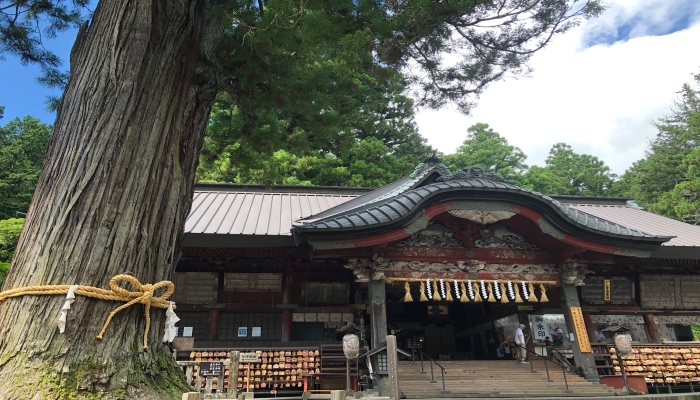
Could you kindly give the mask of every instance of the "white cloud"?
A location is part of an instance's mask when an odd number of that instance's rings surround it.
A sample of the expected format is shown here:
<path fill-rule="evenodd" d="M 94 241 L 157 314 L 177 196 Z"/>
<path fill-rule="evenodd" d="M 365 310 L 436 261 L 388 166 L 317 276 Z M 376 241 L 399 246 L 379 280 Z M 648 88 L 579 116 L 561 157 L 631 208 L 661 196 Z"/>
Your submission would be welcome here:
<path fill-rule="evenodd" d="M 657 134 L 650 122 L 669 113 L 672 101 L 683 83 L 691 81 L 691 74 L 700 71 L 700 52 L 695 51 L 700 33 L 700 24 L 696 24 L 687 29 L 662 36 L 642 36 L 608 45 L 600 45 L 584 48 L 585 36 L 605 26 L 613 26 L 621 14 L 640 15 L 640 4 L 649 2 L 625 0 L 608 6 L 617 12 L 604 15 L 599 21 L 587 23 L 557 39 L 552 44 L 533 57 L 532 64 L 535 70 L 530 77 L 494 83 L 485 91 L 469 118 L 448 109 L 438 111 L 422 110 L 418 112 L 417 121 L 421 132 L 433 146 L 446 153 L 452 153 L 463 142 L 468 127 L 477 122 L 485 122 L 515 145 L 523 149 L 528 156 L 528 163 L 542 165 L 551 146 L 558 142 L 567 142 L 578 152 L 592 154 L 602 159 L 617 173 L 622 173 L 635 161 L 643 157 L 649 140 Z M 660 13 L 659 8 L 649 7 L 643 15 Z M 653 21 L 652 17 L 639 17 L 643 21 Z"/>

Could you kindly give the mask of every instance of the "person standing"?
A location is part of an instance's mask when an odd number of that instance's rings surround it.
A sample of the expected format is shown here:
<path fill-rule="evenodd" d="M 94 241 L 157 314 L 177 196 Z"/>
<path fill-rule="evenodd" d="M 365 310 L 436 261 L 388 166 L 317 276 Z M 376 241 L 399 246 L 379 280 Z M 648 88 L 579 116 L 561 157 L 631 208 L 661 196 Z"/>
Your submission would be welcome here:
<path fill-rule="evenodd" d="M 527 354 L 526 353 L 526 343 L 524 334 L 523 330 L 526 326 L 524 324 L 520 324 L 518 328 L 517 328 L 515 332 L 516 354 L 520 359 L 518 362 L 521 363 L 530 363 L 526 359 Z"/>

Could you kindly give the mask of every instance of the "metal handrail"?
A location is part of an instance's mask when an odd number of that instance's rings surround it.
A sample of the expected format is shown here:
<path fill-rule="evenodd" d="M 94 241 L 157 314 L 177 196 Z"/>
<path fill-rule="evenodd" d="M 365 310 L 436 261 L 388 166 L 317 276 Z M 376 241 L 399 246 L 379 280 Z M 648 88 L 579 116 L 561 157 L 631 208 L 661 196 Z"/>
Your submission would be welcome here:
<path fill-rule="evenodd" d="M 427 355 L 424 356 L 430 361 L 431 378 L 430 383 L 437 383 L 434 377 L 434 373 L 433 364 L 437 365 L 441 369 L 442 389 L 441 393 L 446 394 L 450 392 L 446 390 L 445 381 L 445 375 L 448 371 L 440 364 Z M 421 373 L 422 374 L 426 373 L 424 369 L 423 360 L 424 353 L 420 349 L 412 348 L 412 354 L 416 350 L 420 353 Z M 415 363 L 415 360 L 412 361 Z"/>
<path fill-rule="evenodd" d="M 569 388 L 567 379 L 566 375 L 566 371 L 569 371 L 569 368 L 565 367 L 563 364 L 559 363 L 554 360 L 536 353 L 536 352 L 530 350 L 525 347 L 521 347 L 521 348 L 525 349 L 526 352 L 534 355 L 544 360 L 544 365 L 546 370 L 547 378 L 547 382 L 554 382 L 550 377 L 549 370 L 547 363 L 548 361 L 561 367 L 562 369 L 562 373 L 566 389 L 566 392 L 573 392 Z M 531 373 L 537 373 L 533 366 L 530 362 Z M 513 343 L 516 347 L 520 347 L 519 345 Z"/>

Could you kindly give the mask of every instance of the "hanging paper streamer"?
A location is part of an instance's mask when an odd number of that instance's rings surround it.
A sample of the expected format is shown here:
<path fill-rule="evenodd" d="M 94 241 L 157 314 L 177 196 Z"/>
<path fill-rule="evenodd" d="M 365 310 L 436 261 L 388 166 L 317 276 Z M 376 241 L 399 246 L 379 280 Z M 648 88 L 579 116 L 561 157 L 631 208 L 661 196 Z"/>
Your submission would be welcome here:
<path fill-rule="evenodd" d="M 518 286 L 517 284 L 513 284 L 513 288 L 515 296 L 515 302 L 518 303 L 522 303 L 523 301 L 519 293 Z"/>
<path fill-rule="evenodd" d="M 450 301 L 450 302 L 453 301 L 453 297 L 452 297 L 450 289 L 450 285 L 448 283 L 444 283 L 446 295 L 445 300 Z M 442 283 L 442 280 L 441 281 Z"/>
<path fill-rule="evenodd" d="M 424 282 L 420 282 L 420 296 L 419 301 L 422 302 L 427 302 L 428 300 L 426 296 L 425 289 L 425 284 Z"/>
<path fill-rule="evenodd" d="M 509 300 L 507 290 L 504 282 L 500 282 L 501 299 L 501 303 L 509 303 Z"/>
<path fill-rule="evenodd" d="M 442 299 L 447 299 L 446 292 L 445 283 L 443 279 L 440 279 L 439 282 L 439 287 Z"/>
<path fill-rule="evenodd" d="M 525 281 L 522 281 L 521 284 L 522 290 L 522 294 L 525 301 L 529 301 L 529 295 L 527 286 Z"/>
<path fill-rule="evenodd" d="M 538 302 L 538 299 L 535 292 L 534 284 L 530 282 L 528 286 L 529 290 L 529 296 L 533 302 Z"/>
<path fill-rule="evenodd" d="M 549 301 L 547 296 L 546 294 L 546 290 L 544 284 L 540 284 L 541 294 L 540 298 L 540 302 L 547 302 Z"/>
<path fill-rule="evenodd" d="M 462 295 L 459 302 L 466 303 L 471 299 L 473 300 L 473 288 L 471 285 L 471 281 L 470 280 L 469 287 L 469 292 L 472 292 L 471 296 L 467 294 L 468 292 L 465 287 L 465 283 L 461 281 L 461 287 Z"/>
<path fill-rule="evenodd" d="M 64 333 L 67 320 L 67 314 L 69 309 L 71 308 L 71 304 L 75 301 L 75 291 L 79 285 L 71 285 L 66 296 L 66 300 L 63 305 L 57 323 L 58 328 L 60 333 Z"/>
<path fill-rule="evenodd" d="M 172 307 L 172 301 L 171 301 L 167 310 L 166 309 L 165 331 L 164 333 L 163 342 L 172 342 L 176 336 L 177 332 L 175 325 L 180 319 L 176 315 Z"/>
<path fill-rule="evenodd" d="M 502 294 L 501 289 L 499 286 L 499 285 L 498 281 L 493 281 L 495 282 L 492 282 L 493 287 L 493 291 L 496 300 L 501 300 L 502 298 Z"/>
<path fill-rule="evenodd" d="M 453 281 L 455 295 L 459 301 L 464 294 L 463 290 L 461 293 L 460 293 L 458 281 L 454 280 Z"/>
<path fill-rule="evenodd" d="M 410 292 L 410 286 L 408 281 L 406 281 L 404 285 L 405 291 L 404 302 L 413 302 L 413 299 Z"/>
<path fill-rule="evenodd" d="M 433 281 L 433 300 L 436 301 L 441 301 L 442 299 L 440 295 L 439 289 L 438 286 L 437 281 Z"/>
<path fill-rule="evenodd" d="M 515 300 L 515 295 L 512 281 L 508 280 L 506 285 L 507 287 L 508 296 L 510 300 Z"/>
<path fill-rule="evenodd" d="M 427 279 L 426 282 L 426 287 L 427 297 L 429 300 L 433 300 L 433 289 L 431 285 L 430 279 Z"/>
<path fill-rule="evenodd" d="M 467 286 L 465 289 L 465 285 L 463 281 L 462 284 L 462 290 L 468 299 L 474 301 L 476 297 L 475 298 L 474 288 L 473 284 L 471 280 L 468 280 L 466 286 Z M 478 288 L 477 290 L 477 295 L 478 293 Z"/>
<path fill-rule="evenodd" d="M 483 300 L 479 290 L 478 284 L 475 282 L 474 281 L 472 292 L 474 296 L 474 301 L 477 302 L 482 302 Z"/>

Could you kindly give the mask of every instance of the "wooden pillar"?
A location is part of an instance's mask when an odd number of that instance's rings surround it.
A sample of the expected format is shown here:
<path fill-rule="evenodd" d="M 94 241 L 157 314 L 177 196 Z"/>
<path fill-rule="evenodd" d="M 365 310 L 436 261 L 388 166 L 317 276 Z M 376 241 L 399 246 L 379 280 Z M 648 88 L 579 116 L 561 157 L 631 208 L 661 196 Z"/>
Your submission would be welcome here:
<path fill-rule="evenodd" d="M 583 312 L 582 314 L 589 340 L 592 343 L 597 343 L 598 341 L 597 337 L 596 336 L 591 317 L 591 314 L 588 312 Z"/>
<path fill-rule="evenodd" d="M 564 316 L 575 361 L 577 369 L 580 375 L 592 382 L 600 382 L 594 357 L 592 352 L 582 352 L 579 344 L 579 340 L 588 342 L 588 334 L 584 332 L 580 338 L 576 333 L 575 323 L 572 313 L 572 308 L 580 309 L 580 303 L 576 287 L 573 285 L 562 284 L 561 288 L 562 300 L 562 306 L 564 310 Z M 574 340 L 571 341 L 572 332 Z"/>
<path fill-rule="evenodd" d="M 284 308 L 282 314 L 282 329 L 281 342 L 287 342 L 291 341 L 292 333 L 293 315 L 293 310 L 290 308 Z M 283 304 L 288 305 L 291 303 L 292 293 L 292 287 L 291 276 L 288 276 L 284 285 L 283 298 Z"/>
<path fill-rule="evenodd" d="M 291 341 L 291 335 L 293 319 L 292 313 L 293 314 L 291 309 L 284 309 L 282 313 L 282 331 L 281 342 L 287 342 Z"/>
<path fill-rule="evenodd" d="M 371 348 L 376 348 L 381 343 L 386 342 L 387 334 L 386 301 L 385 280 L 371 280 L 369 283 L 370 307 L 372 336 L 371 334 Z"/>
<path fill-rule="evenodd" d="M 396 338 L 393 334 L 386 337 L 387 345 L 387 364 L 389 379 L 389 397 L 395 399 L 399 399 L 400 397 L 399 385 L 398 364 L 397 345 Z"/>
<path fill-rule="evenodd" d="M 644 314 L 643 319 L 647 333 L 648 333 L 650 342 L 659 344 L 662 343 L 661 333 L 657 325 L 653 314 Z"/>
<path fill-rule="evenodd" d="M 217 341 L 218 339 L 219 314 L 218 308 L 213 310 L 209 310 L 209 341 Z"/>

